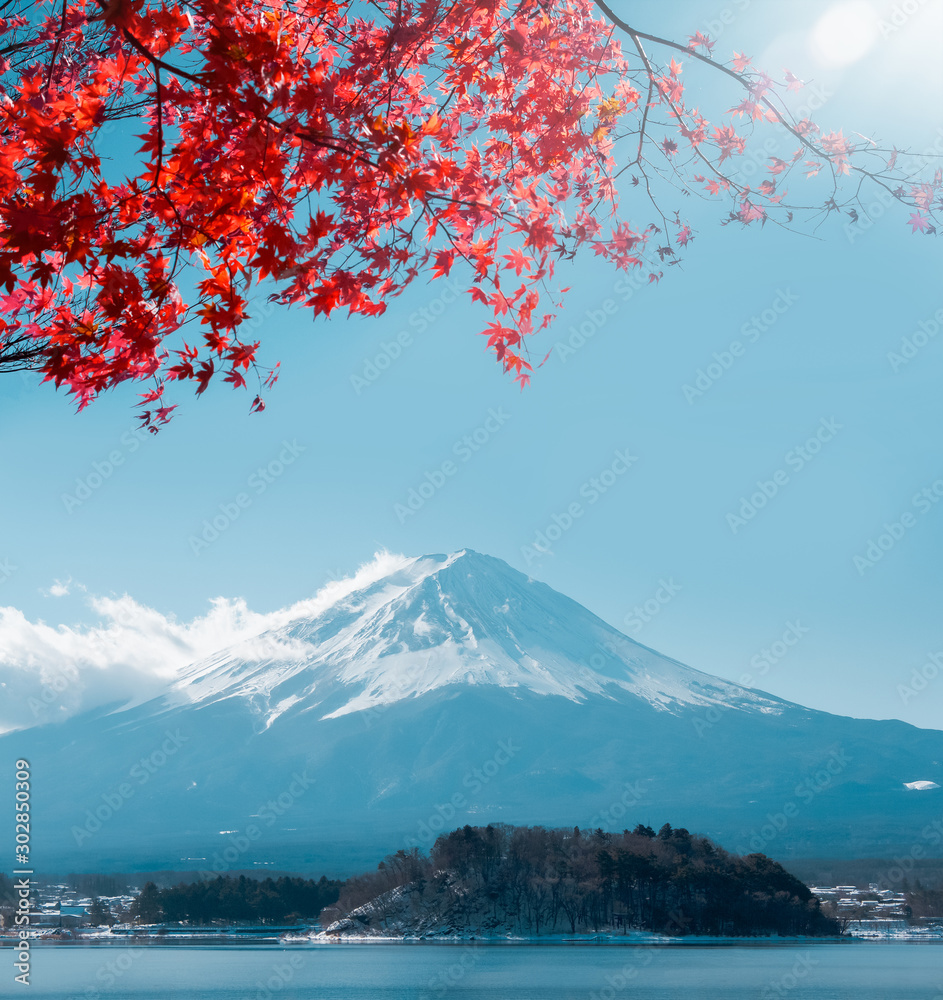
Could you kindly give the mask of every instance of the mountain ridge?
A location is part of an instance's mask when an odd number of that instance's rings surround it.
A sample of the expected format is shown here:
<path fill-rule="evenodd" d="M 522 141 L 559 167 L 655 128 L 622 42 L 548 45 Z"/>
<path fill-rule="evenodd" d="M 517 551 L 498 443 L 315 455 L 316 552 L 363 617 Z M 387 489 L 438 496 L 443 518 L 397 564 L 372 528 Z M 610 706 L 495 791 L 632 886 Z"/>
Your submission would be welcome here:
<path fill-rule="evenodd" d="M 809 709 L 695 670 L 639 644 L 572 600 L 491 557 L 465 550 L 397 562 L 389 572 L 307 606 L 304 613 L 192 665 L 167 693 L 148 701 L 0 736 L 0 750 L 29 759 L 37 776 L 33 815 L 37 855 L 70 870 L 206 866 L 210 871 L 273 865 L 303 870 L 354 871 L 396 841 L 428 847 L 440 831 L 465 823 L 562 824 L 584 816 L 586 823 L 620 827 L 668 819 L 743 853 L 763 851 L 777 857 L 868 856 L 940 851 L 943 833 L 932 826 L 943 811 L 943 764 L 943 732 L 917 729 L 899 721 L 857 720 Z"/>
<path fill-rule="evenodd" d="M 284 690 L 283 711 L 303 702 L 318 704 L 315 690 L 319 680 L 331 689 L 330 671 L 337 670 L 340 683 L 363 688 L 349 702 L 322 716 L 330 718 L 428 692 L 449 684 L 492 684 L 502 687 L 524 686 L 535 692 L 582 700 L 614 684 L 665 708 L 674 700 L 700 704 L 739 703 L 737 707 L 773 711 L 788 703 L 691 668 L 629 638 L 580 605 L 496 559 L 465 548 L 456 553 L 422 556 L 397 572 L 345 596 L 314 617 L 302 617 L 195 664 L 174 687 L 182 695 L 233 697 L 240 689 L 237 683 L 221 688 L 212 681 L 233 679 L 233 660 L 240 659 L 244 647 L 268 643 L 276 650 L 307 646 L 304 657 L 273 660 L 288 665 L 282 669 L 255 670 L 241 692 Z M 545 635 L 531 625 L 522 635 L 512 622 L 527 621 L 527 604 L 539 604 L 546 618 Z M 287 679 L 305 670 L 314 670 L 318 679 L 301 693 L 288 691 Z M 480 580 L 494 581 L 488 593 L 480 594 Z"/>

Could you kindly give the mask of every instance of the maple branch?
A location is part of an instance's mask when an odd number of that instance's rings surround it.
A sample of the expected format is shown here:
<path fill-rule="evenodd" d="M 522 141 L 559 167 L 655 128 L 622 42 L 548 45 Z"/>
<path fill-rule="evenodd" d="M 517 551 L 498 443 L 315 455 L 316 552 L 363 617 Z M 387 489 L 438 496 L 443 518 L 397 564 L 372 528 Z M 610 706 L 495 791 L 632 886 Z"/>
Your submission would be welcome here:
<path fill-rule="evenodd" d="M 661 216 L 667 231 L 667 221 L 651 191 L 650 180 L 644 168 L 642 157 L 642 151 L 645 138 L 645 131 L 652 99 L 655 77 L 655 72 L 638 36 L 632 35 L 633 41 L 643 63 L 649 83 L 645 109 L 639 131 L 639 141 L 635 160 L 631 162 L 615 175 L 614 179 L 636 164 L 645 179 L 646 190 L 649 200 Z M 710 159 L 695 145 L 694 153 L 716 176 L 732 186 L 740 193 L 743 189 L 734 180 L 721 173 Z M 682 120 L 681 111 L 674 104 L 668 96 L 664 95 L 669 107 L 680 124 Z"/>
<path fill-rule="evenodd" d="M 640 163 L 650 109 L 652 105 L 652 100 L 654 88 L 654 72 L 639 39 L 633 38 L 636 48 L 645 66 L 648 80 L 648 90 L 642 118 L 639 128 L 639 140 L 634 163 Z"/>
<path fill-rule="evenodd" d="M 736 81 L 749 93 L 755 95 L 754 87 L 748 77 L 700 53 L 693 48 L 671 40 L 635 29 L 616 14 L 605 0 L 595 0 L 596 4 L 612 22 L 628 34 L 639 47 L 641 38 L 656 44 L 660 44 L 690 56 Z M 826 151 L 809 140 L 789 122 L 765 94 L 758 97 L 758 101 L 772 113 L 778 123 L 814 155 L 828 162 L 833 175 L 833 190 L 838 187 L 831 158 Z M 886 190 L 897 200 L 907 204 L 898 191 L 892 188 L 881 179 L 880 175 L 856 164 L 849 163 L 849 168 L 878 184 Z M 731 178 L 724 178 L 732 183 Z"/>
<path fill-rule="evenodd" d="M 62 0 L 62 7 L 59 32 L 57 34 L 55 43 L 50 60 L 45 87 L 47 95 L 51 84 L 53 74 L 58 57 L 66 24 L 67 4 L 67 0 Z"/>
<path fill-rule="evenodd" d="M 0 335 L 0 370 L 9 373 L 37 370 L 46 359 L 46 341 L 39 341 L 31 335 L 20 335 L 12 337 L 4 337 Z"/>
<path fill-rule="evenodd" d="M 202 80 L 198 77 L 186 71 L 167 63 L 154 54 L 131 32 L 125 28 L 120 28 L 120 35 L 141 55 L 156 68 L 162 68 L 174 75 L 188 80 L 192 83 L 202 86 L 206 84 L 206 80 Z M 107 22 L 108 16 L 112 13 L 114 5 L 113 0 L 96 0 L 98 6 L 102 8 L 103 13 L 102 17 Z"/>
<path fill-rule="evenodd" d="M 661 215 L 650 188 L 649 179 L 645 172 L 641 154 L 645 137 L 645 128 L 650 107 L 655 78 L 654 70 L 642 46 L 639 38 L 633 37 L 634 42 L 645 67 L 649 82 L 648 95 L 642 123 L 640 127 L 639 142 L 636 159 L 629 164 L 623 169 L 627 169 L 636 163 L 646 180 L 646 187 L 649 199 Z M 733 185 L 738 191 L 742 190 L 736 182 L 722 174 L 710 159 L 698 147 L 694 145 L 694 153 L 710 170 L 727 183 Z M 668 96 L 664 95 L 670 109 L 679 123 L 683 120 L 681 111 Z"/>
<path fill-rule="evenodd" d="M 157 161 L 152 188 L 163 190 L 160 182 L 163 166 L 163 94 L 160 73 L 160 67 L 155 67 L 155 83 L 157 142 Z"/>
<path fill-rule="evenodd" d="M 140 54 L 154 67 L 156 73 L 163 69 L 176 76 L 186 79 L 195 84 L 202 86 L 207 82 L 195 75 L 166 62 L 154 54 L 129 31 L 123 28 L 120 33 L 132 46 Z M 316 134 L 298 129 L 289 129 L 287 124 L 279 122 L 267 113 L 262 118 L 277 128 L 282 129 L 316 144 L 353 157 L 374 168 L 378 166 L 362 154 L 337 145 Z M 106 13 L 110 10 L 109 0 L 95 0 Z M 266 101 L 271 108 L 272 101 Z M 262 95 L 258 95 L 262 100 L 266 100 Z M 160 84 L 158 75 L 158 90 Z"/>
<path fill-rule="evenodd" d="M 704 55 L 689 46 L 635 29 L 613 12 L 604 0 L 595 0 L 596 4 L 611 21 L 635 40 L 644 39 L 668 47 L 692 57 L 721 72 L 737 82 L 750 93 L 754 93 L 753 88 L 747 76 L 739 73 Z M 813 153 L 817 156 L 822 156 L 823 152 L 807 140 L 804 135 L 795 129 L 770 101 L 763 94 L 758 100 L 773 113 L 779 123 Z"/>
<path fill-rule="evenodd" d="M 452 0 L 295 1 L 291 0 L 54 0 L 43 18 L 0 23 L 0 40 L 24 53 L 2 72 L 11 85 L 2 107 L 0 288 L 6 287 L 0 331 L 0 368 L 33 364 L 85 404 L 122 380 L 156 378 L 144 404 L 160 399 L 164 384 L 190 379 L 202 394 L 217 367 L 235 385 L 244 385 L 242 368 L 261 374 L 243 325 L 252 281 L 273 276 L 281 302 L 303 302 L 327 316 L 340 307 L 373 316 L 423 272 L 439 278 L 461 259 L 472 267 L 468 293 L 495 312 L 488 346 L 523 385 L 531 368 L 527 343 L 555 265 L 588 245 L 625 270 L 676 262 L 667 229 L 683 246 L 692 235 L 679 216 L 660 210 L 660 186 L 689 195 L 693 169 L 710 175 L 706 190 L 744 200 L 725 222 L 780 221 L 785 184 L 805 149 L 820 158 L 821 184 L 831 172 L 832 194 L 824 206 L 806 206 L 815 224 L 860 199 L 865 176 L 921 211 L 910 223 L 928 233 L 941 181 L 891 190 L 908 172 L 870 158 L 879 148 L 864 136 L 858 147 L 838 133 L 819 135 L 789 112 L 782 88 L 738 56 L 730 68 L 714 61 L 700 32 L 690 47 L 634 29 L 600 0 L 601 19 L 590 0 L 498 0 L 493 4 Z M 661 44 L 720 70 L 750 93 L 733 112 L 776 124 L 800 141 L 790 164 L 773 156 L 772 179 L 753 194 L 735 164 L 757 129 L 726 122 L 710 137 L 706 119 L 687 106 L 676 60 L 669 70 L 645 50 Z M 146 122 L 137 174 L 114 185 L 103 176 L 101 153 L 108 126 L 134 114 Z M 621 214 L 615 179 L 631 168 L 661 222 L 636 234 Z M 187 348 L 171 368 L 163 339 L 196 321 L 207 325 L 200 348 Z M 194 305 L 183 302 L 174 279 L 189 263 L 203 271 Z M 639 56 L 629 66 L 614 36 L 630 36 Z M 851 202 L 837 187 L 856 153 Z M 592 113 L 610 74 L 622 85 Z M 622 141 L 634 159 L 620 170 L 612 149 Z M 668 136 L 673 126 L 692 144 L 682 154 Z M 145 423 L 163 423 L 172 408 L 160 407 Z M 605 208 L 612 219 L 612 236 L 602 235 Z M 538 328 L 545 328 L 561 305 L 555 301 Z M 296 221 L 306 205 L 310 211 L 306 229 Z M 368 4 L 390 21 L 362 11 Z"/>

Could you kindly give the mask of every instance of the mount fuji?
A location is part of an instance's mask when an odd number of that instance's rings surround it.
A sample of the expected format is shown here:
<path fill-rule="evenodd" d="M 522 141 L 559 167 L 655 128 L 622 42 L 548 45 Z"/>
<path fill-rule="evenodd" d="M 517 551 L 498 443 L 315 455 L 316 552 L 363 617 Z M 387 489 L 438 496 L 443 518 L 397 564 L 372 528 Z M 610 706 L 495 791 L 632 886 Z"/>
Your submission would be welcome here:
<path fill-rule="evenodd" d="M 352 871 L 399 847 L 429 846 L 438 833 L 467 823 L 508 822 L 621 829 L 639 824 L 686 826 L 744 854 L 759 850 L 772 856 L 887 856 L 920 848 L 925 855 L 941 854 L 943 830 L 943 733 L 892 721 L 857 720 L 815 711 L 692 669 L 628 638 L 577 603 L 491 557 L 468 551 L 403 560 L 391 572 L 283 624 L 194 663 L 159 697 L 139 704 L 112 705 L 68 720 L 0 736 L 6 760 L 29 759 L 34 783 L 33 862 L 45 870 L 188 869 L 219 871 L 267 866 Z"/>

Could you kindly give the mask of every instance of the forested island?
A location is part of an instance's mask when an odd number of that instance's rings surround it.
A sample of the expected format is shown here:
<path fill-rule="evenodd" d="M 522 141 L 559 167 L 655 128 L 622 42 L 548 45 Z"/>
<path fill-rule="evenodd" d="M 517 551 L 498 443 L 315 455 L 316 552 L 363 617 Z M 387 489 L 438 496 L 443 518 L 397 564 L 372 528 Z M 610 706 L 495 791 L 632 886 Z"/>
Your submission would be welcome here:
<path fill-rule="evenodd" d="M 383 860 L 376 871 L 347 880 L 337 901 L 320 915 L 327 935 L 428 936 L 575 935 L 620 929 L 679 935 L 753 936 L 770 934 L 824 936 L 839 934 L 838 923 L 824 915 L 809 888 L 764 854 L 736 857 L 707 839 L 666 824 L 657 833 L 646 825 L 618 834 L 495 824 L 484 827 L 468 826 L 438 838 L 427 857 L 419 849 L 400 850 Z"/>
<path fill-rule="evenodd" d="M 383 859 L 375 870 L 343 881 L 285 876 L 260 879 L 235 874 L 159 886 L 151 880 L 117 901 L 118 880 L 104 876 L 76 876 L 91 898 L 72 910 L 86 913 L 69 926 L 114 926 L 115 932 L 157 934 L 190 928 L 276 927 L 285 925 L 328 939 L 364 937 L 417 938 L 477 938 L 559 936 L 643 932 L 681 936 L 829 936 L 841 933 L 839 922 L 823 912 L 808 886 L 763 854 L 733 855 L 705 837 L 666 824 L 657 832 L 643 824 L 622 833 L 493 824 L 482 827 L 465 826 L 438 838 L 427 855 L 416 848 L 399 850 Z M 4 881 L 0 879 L 0 922 L 9 927 L 13 910 L 3 898 Z"/>

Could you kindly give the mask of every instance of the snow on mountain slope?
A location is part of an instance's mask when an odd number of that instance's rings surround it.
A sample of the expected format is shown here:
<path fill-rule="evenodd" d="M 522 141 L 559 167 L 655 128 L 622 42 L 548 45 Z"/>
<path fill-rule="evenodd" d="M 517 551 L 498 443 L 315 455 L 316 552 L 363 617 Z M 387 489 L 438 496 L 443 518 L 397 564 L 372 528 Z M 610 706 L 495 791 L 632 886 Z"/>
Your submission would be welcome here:
<path fill-rule="evenodd" d="M 943 732 L 918 730 L 899 722 L 849 719 L 809 709 L 700 673 L 631 640 L 573 601 L 490 557 L 465 551 L 415 559 L 393 558 L 269 618 L 266 630 L 192 665 L 168 693 L 131 706 L 100 708 L 61 722 L 0 736 L 0 754 L 29 760 L 38 780 L 33 801 L 36 855 L 66 871 L 116 870 L 114 863 L 176 868 L 188 858 L 226 866 L 277 865 L 308 871 L 316 864 L 368 865 L 397 845 L 430 844 L 438 831 L 467 823 L 506 822 L 613 828 L 669 822 L 711 835 L 733 849 L 877 857 L 905 851 L 939 820 Z M 11 771 L 0 775 L 0 795 L 12 796 Z"/>
<path fill-rule="evenodd" d="M 301 617 L 223 651 L 189 668 L 171 695 L 176 703 L 210 703 L 231 697 L 248 700 L 269 726 L 285 712 L 314 712 L 318 718 L 334 718 L 420 696 L 448 685 L 489 685 L 560 696 L 576 703 L 596 695 L 615 701 L 634 696 L 666 712 L 686 706 L 718 705 L 756 712 L 780 713 L 787 704 L 684 666 L 628 638 L 572 600 L 514 570 L 501 560 L 466 550 L 454 554 L 419 557 L 366 587 L 346 594 L 315 615 Z"/>

